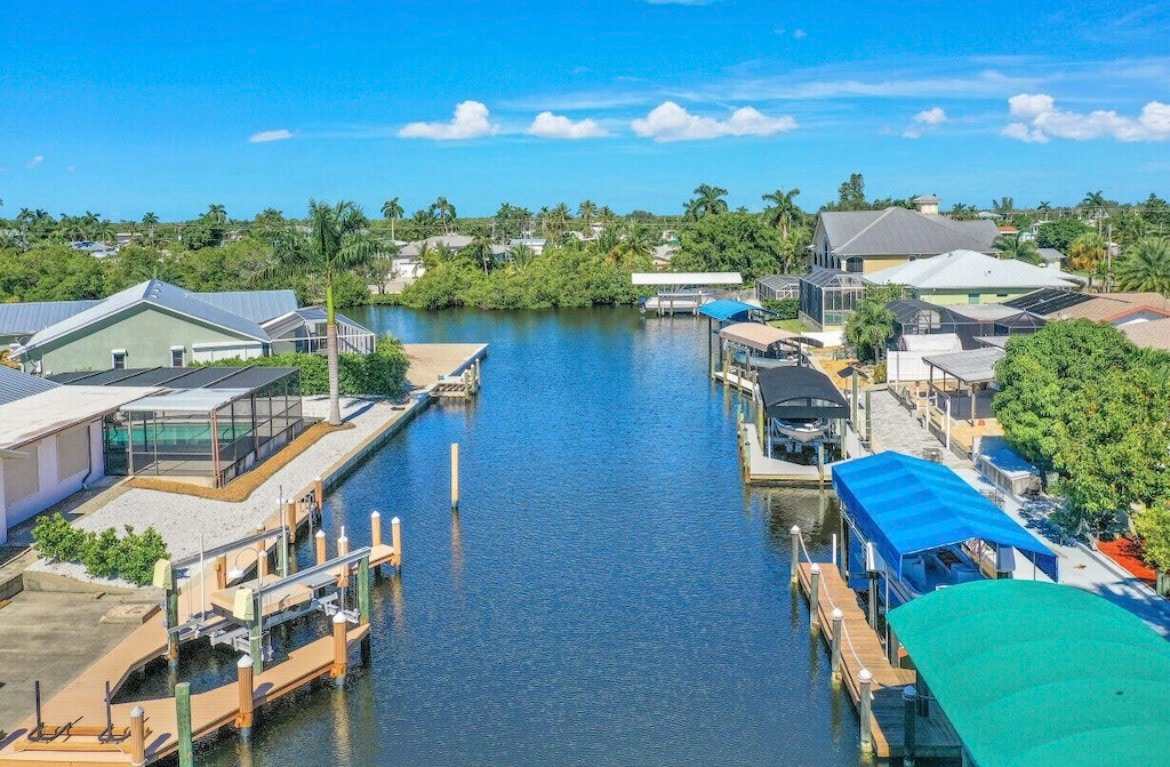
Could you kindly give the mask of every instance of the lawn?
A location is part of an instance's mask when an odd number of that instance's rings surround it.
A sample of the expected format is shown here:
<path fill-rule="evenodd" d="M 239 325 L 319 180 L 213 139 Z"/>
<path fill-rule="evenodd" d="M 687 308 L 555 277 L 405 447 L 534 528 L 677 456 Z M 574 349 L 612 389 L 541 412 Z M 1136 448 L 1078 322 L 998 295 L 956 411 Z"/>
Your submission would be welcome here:
<path fill-rule="evenodd" d="M 789 319 L 785 320 L 773 320 L 768 323 L 771 325 L 786 330 L 797 333 L 803 333 L 807 331 L 802 322 L 798 319 Z"/>

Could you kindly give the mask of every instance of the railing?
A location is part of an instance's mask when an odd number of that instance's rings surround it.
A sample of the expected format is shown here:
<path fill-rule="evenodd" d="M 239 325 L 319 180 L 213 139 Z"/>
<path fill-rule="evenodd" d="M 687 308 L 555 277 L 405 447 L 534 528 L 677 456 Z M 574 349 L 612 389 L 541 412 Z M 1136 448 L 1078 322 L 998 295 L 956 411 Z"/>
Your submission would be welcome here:
<path fill-rule="evenodd" d="M 337 337 L 339 353 L 370 354 L 374 352 L 376 344 L 376 336 L 372 333 L 344 333 L 339 331 Z M 324 355 L 328 353 L 327 336 L 309 336 L 295 339 L 287 339 L 295 342 L 297 352 Z"/>

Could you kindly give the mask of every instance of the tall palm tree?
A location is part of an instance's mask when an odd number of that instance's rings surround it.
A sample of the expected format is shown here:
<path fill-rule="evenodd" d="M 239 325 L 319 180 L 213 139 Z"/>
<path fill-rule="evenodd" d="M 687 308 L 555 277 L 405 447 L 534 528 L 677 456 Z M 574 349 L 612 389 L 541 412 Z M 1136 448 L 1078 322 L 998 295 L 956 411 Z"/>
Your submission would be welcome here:
<path fill-rule="evenodd" d="M 598 211 L 598 206 L 592 201 L 587 199 L 581 203 L 578 207 L 577 213 L 584 221 L 586 229 L 589 229 L 593 221 L 597 217 Z"/>
<path fill-rule="evenodd" d="M 852 345 L 857 348 L 860 356 L 863 350 L 872 351 L 874 360 L 880 362 L 886 343 L 893 334 L 895 317 L 885 304 L 879 301 L 867 298 L 861 301 L 854 312 L 848 317 L 845 328 L 845 338 Z"/>
<path fill-rule="evenodd" d="M 685 204 L 686 217 L 691 220 L 697 220 L 708 215 L 725 213 L 729 210 L 727 202 L 723 198 L 729 193 L 726 189 L 703 183 L 692 192 L 697 196 Z"/>
<path fill-rule="evenodd" d="M 430 207 L 431 214 L 440 224 L 443 228 L 445 234 L 449 234 L 451 225 L 455 220 L 457 216 L 455 206 L 450 203 L 444 196 L 439 196 L 436 201 Z"/>
<path fill-rule="evenodd" d="M 424 209 L 419 209 L 413 215 L 411 221 L 415 225 L 419 239 L 426 239 L 434 232 L 435 218 L 432 211 Z"/>
<path fill-rule="evenodd" d="M 222 224 L 226 223 L 228 219 L 226 211 L 226 207 L 222 204 L 210 204 L 208 211 L 203 215 L 207 220 Z"/>
<path fill-rule="evenodd" d="M 339 355 L 333 291 L 334 280 L 339 273 L 362 268 L 372 261 L 378 251 L 379 243 L 369 230 L 367 217 L 353 201 L 344 201 L 334 204 L 310 199 L 307 221 L 310 230 L 307 234 L 292 228 L 287 229 L 283 237 L 274 242 L 277 257 L 276 270 L 287 274 L 307 272 L 321 276 L 325 283 L 327 348 L 330 398 L 328 424 L 340 425 L 341 419 L 339 400 Z"/>
<path fill-rule="evenodd" d="M 1103 208 L 1107 206 L 1107 201 L 1104 196 L 1102 190 L 1087 192 L 1081 203 L 1082 206 L 1092 208 Z"/>
<path fill-rule="evenodd" d="M 1170 241 L 1162 238 L 1147 238 L 1137 243 L 1125 256 L 1117 262 L 1115 270 L 1118 285 L 1122 290 L 1156 292 L 1170 297 Z"/>
<path fill-rule="evenodd" d="M 390 221 L 391 231 L 391 239 L 395 241 L 395 223 L 397 219 L 404 215 L 404 210 L 397 196 L 388 200 L 382 205 L 381 210 L 382 216 Z"/>
<path fill-rule="evenodd" d="M 795 219 L 802 215 L 803 211 L 795 203 L 793 199 L 801 193 L 797 187 L 785 192 L 782 188 L 778 188 L 773 192 L 761 196 L 764 201 L 771 203 L 763 212 L 763 219 L 766 224 L 780 229 L 782 238 L 787 238 L 790 226 Z"/>
<path fill-rule="evenodd" d="M 1010 236 L 1006 235 L 996 238 L 995 245 L 1001 252 L 1000 258 L 1008 260 L 1018 260 L 1034 264 L 1039 261 L 1036 243 L 1034 241 L 1025 239 L 1020 235 Z"/>
<path fill-rule="evenodd" d="M 548 221 L 551 228 L 558 234 L 563 233 L 568 226 L 568 222 L 572 219 L 572 214 L 568 204 L 561 202 L 548 211 Z"/>
<path fill-rule="evenodd" d="M 154 241 L 156 228 L 160 221 L 158 216 L 153 212 L 147 212 L 143 217 L 141 222 L 143 226 L 147 231 L 152 244 Z"/>

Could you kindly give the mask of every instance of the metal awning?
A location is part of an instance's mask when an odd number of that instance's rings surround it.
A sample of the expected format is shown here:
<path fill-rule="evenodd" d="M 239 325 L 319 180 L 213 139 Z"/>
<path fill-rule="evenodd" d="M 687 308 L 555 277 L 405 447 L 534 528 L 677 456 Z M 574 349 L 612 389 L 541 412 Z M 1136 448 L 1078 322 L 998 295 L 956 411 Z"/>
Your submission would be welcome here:
<path fill-rule="evenodd" d="M 632 284 L 636 286 L 686 286 L 717 285 L 739 285 L 743 283 L 742 276 L 737 272 L 712 272 L 708 273 L 690 272 L 654 272 L 650 273 L 632 273 Z"/>
<path fill-rule="evenodd" d="M 742 321 L 747 320 L 752 311 L 772 315 L 777 313 L 759 306 L 734 299 L 720 299 L 705 305 L 698 310 L 700 314 L 719 321 L 737 320 Z"/>
<path fill-rule="evenodd" d="M 181 390 L 156 396 L 145 397 L 123 406 L 121 412 L 162 412 L 207 414 L 233 401 L 249 394 L 253 390 L 247 389 L 199 389 Z"/>
<path fill-rule="evenodd" d="M 797 337 L 796 333 L 768 325 L 759 323 L 744 322 L 727 326 L 720 331 L 720 337 L 726 341 L 744 346 L 760 352 L 769 352 L 778 344 L 788 342 Z"/>
<path fill-rule="evenodd" d="M 1007 354 L 1002 348 L 990 347 L 924 357 L 923 362 L 933 368 L 937 368 L 947 375 L 965 383 L 981 383 L 995 380 L 995 364 Z"/>

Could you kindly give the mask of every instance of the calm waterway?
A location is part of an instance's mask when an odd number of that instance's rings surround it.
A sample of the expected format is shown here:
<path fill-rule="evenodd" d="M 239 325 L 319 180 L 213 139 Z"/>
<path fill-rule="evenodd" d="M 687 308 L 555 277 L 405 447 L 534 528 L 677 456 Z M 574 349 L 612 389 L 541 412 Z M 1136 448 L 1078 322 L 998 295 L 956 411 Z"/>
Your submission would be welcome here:
<path fill-rule="evenodd" d="M 475 404 L 432 407 L 349 478 L 329 500 L 324 523 L 332 539 L 346 522 L 354 546 L 367 542 L 370 509 L 403 519 L 405 566 L 400 580 L 389 578 L 374 589 L 373 664 L 352 674 L 344 693 L 320 686 L 262 717 L 250 750 L 228 735 L 198 755 L 201 764 L 274 766 L 345 765 L 623 765 L 858 765 L 857 723 L 847 696 L 831 694 L 823 648 L 810 642 L 806 605 L 789 589 L 789 527 L 810 529 L 824 559 L 837 513 L 816 491 L 744 491 L 737 466 L 734 406 L 707 381 L 705 321 L 645 319 L 629 308 L 523 313 L 447 312 L 428 314 L 388 307 L 353 313 L 371 328 L 416 342 L 490 342 L 483 393 Z M 461 511 L 454 517 L 449 506 L 449 443 L 462 444 Z"/>

